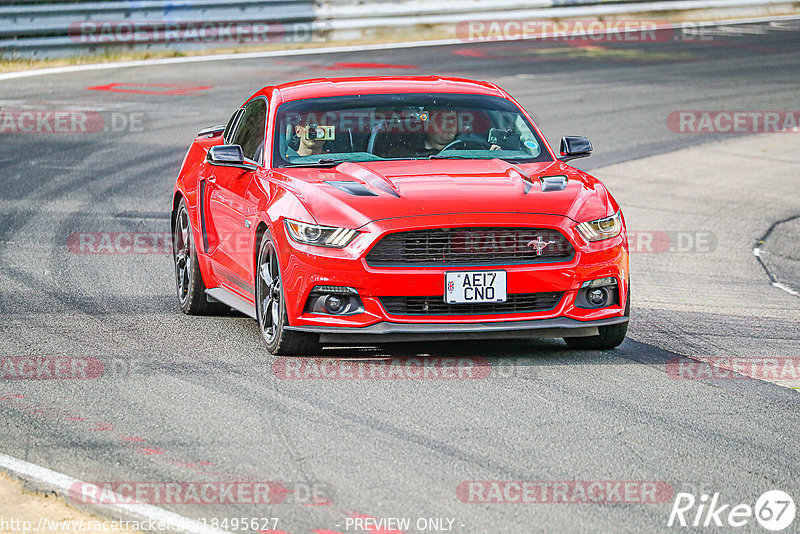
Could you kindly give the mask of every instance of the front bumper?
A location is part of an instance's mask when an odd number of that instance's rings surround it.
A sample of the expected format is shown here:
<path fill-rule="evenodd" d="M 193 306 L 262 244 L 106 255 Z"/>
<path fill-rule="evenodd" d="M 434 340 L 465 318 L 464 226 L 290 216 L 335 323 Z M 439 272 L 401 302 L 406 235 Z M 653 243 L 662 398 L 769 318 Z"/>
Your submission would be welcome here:
<path fill-rule="evenodd" d="M 333 337 L 341 341 L 366 337 L 390 341 L 397 336 L 405 340 L 456 337 L 521 337 L 526 332 L 537 337 L 559 337 L 595 335 L 597 327 L 627 321 L 625 307 L 628 291 L 628 251 L 625 230 L 615 238 L 593 243 L 586 242 L 574 228 L 576 222 L 561 216 L 533 214 L 458 214 L 454 215 L 421 216 L 375 221 L 359 229 L 362 233 L 345 249 L 328 249 L 298 244 L 280 230 L 274 236 L 285 261 L 282 266 L 289 330 L 321 333 L 323 342 Z M 364 258 L 372 246 L 388 233 L 429 228 L 478 226 L 477 218 L 482 226 L 502 227 L 525 226 L 556 229 L 562 232 L 573 246 L 575 253 L 569 261 L 520 265 L 495 265 L 416 267 L 370 267 Z M 563 296 L 554 308 L 537 312 L 455 315 L 391 315 L 381 304 L 379 297 L 444 295 L 445 273 L 454 271 L 501 270 L 507 271 L 507 294 L 550 292 L 563 292 Z M 364 313 L 342 316 L 303 312 L 311 289 L 319 285 L 345 286 L 356 289 L 364 305 Z M 618 299 L 615 305 L 591 309 L 577 307 L 575 300 L 582 282 L 613 276 L 618 282 Z"/>

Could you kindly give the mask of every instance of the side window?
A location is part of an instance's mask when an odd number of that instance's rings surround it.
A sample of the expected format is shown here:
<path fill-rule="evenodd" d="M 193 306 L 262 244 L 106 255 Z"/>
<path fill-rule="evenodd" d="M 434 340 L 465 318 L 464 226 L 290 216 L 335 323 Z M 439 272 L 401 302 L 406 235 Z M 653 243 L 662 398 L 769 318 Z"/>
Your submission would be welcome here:
<path fill-rule="evenodd" d="M 265 129 L 267 106 L 265 99 L 261 98 L 257 98 L 244 107 L 233 134 L 230 144 L 237 144 L 241 146 L 245 157 L 251 160 L 260 162 L 265 138 Z"/>

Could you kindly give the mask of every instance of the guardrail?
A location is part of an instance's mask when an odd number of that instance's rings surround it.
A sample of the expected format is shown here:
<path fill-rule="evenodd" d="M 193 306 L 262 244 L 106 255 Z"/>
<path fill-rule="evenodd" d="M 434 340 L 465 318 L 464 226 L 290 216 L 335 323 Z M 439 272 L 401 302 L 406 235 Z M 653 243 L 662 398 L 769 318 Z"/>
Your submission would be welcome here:
<path fill-rule="evenodd" d="M 287 36 L 296 33 L 304 40 L 315 18 L 312 0 L 188 0 L 180 1 L 147 0 L 134 2 L 116 1 L 82 2 L 66 4 L 17 4 L 0 7 L 0 55 L 4 58 L 48 58 L 87 54 L 98 54 L 111 51 L 165 49 L 186 50 L 287 40 Z"/>
<path fill-rule="evenodd" d="M 464 0 L 456 3 L 445 0 L 349 0 L 139 0 L 134 1 L 102 0 L 92 2 L 56 0 L 44 1 L 26 0 L 33 3 L 16 3 L 0 7 L 0 57 L 4 59 L 53 58 L 80 55 L 93 55 L 130 50 L 203 50 L 216 47 L 237 48 L 255 44 L 354 39 L 373 36 L 387 37 L 402 29 L 412 31 L 435 28 L 451 31 L 457 24 L 469 20 L 540 20 L 575 17 L 623 16 L 627 13 L 663 13 L 687 10 L 714 10 L 715 17 L 723 9 L 728 17 L 732 9 L 737 15 L 754 16 L 761 10 L 767 15 L 779 5 L 796 9 L 796 0 Z"/>

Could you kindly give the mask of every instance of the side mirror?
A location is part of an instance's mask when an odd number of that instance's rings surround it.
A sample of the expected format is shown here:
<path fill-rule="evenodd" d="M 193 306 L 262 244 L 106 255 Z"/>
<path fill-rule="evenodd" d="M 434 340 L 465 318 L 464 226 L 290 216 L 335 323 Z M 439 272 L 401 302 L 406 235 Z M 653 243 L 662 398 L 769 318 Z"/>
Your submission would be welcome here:
<path fill-rule="evenodd" d="M 564 161 L 590 156 L 593 148 L 588 138 L 580 136 L 566 136 L 561 138 L 560 149 L 560 156 L 559 160 Z"/>
<path fill-rule="evenodd" d="M 207 161 L 213 165 L 235 167 L 247 170 L 255 170 L 257 167 L 251 164 L 245 163 L 243 151 L 240 145 L 218 145 L 210 148 L 207 154 Z"/>

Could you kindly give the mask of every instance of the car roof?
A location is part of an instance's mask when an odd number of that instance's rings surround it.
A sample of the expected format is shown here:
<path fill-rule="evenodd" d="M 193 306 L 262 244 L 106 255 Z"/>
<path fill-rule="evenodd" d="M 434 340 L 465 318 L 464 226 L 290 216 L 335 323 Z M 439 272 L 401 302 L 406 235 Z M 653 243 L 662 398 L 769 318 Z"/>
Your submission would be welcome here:
<path fill-rule="evenodd" d="M 399 93 L 451 93 L 492 95 L 508 99 L 508 94 L 493 83 L 452 77 L 432 76 L 372 76 L 370 77 L 321 78 L 300 80 L 263 88 L 257 95 L 269 96 L 276 89 L 280 94 L 281 100 L 285 101 L 332 96 L 364 94 Z"/>

